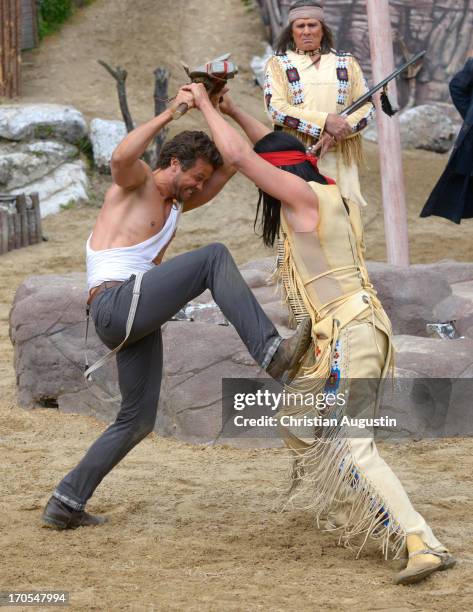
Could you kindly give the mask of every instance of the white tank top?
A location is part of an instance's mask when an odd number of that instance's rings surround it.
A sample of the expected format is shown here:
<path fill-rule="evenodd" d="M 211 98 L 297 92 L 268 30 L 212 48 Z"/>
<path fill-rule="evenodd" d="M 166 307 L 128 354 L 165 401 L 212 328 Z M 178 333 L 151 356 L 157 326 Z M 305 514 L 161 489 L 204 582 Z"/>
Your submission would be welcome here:
<path fill-rule="evenodd" d="M 101 284 L 105 281 L 125 281 L 133 274 L 140 271 L 145 272 L 154 267 L 153 260 L 171 240 L 175 232 L 182 209 L 182 204 L 176 204 L 172 206 L 171 211 L 164 225 L 160 231 L 146 240 L 133 246 L 108 249 L 95 251 L 90 246 L 91 234 L 86 243 L 87 269 L 87 282 L 89 290 Z"/>

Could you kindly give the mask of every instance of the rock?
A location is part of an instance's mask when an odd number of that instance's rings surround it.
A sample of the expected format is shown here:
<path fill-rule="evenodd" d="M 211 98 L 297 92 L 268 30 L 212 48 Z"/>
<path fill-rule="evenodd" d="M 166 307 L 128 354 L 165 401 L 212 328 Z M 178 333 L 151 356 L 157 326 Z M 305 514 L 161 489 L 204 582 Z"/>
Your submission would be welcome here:
<path fill-rule="evenodd" d="M 27 278 L 16 293 L 10 317 L 10 336 L 15 348 L 15 361 L 18 389 L 18 401 L 23 406 L 47 405 L 56 406 L 62 411 L 85 414 L 110 422 L 119 408 L 118 401 L 109 401 L 118 394 L 117 373 L 113 359 L 95 374 L 89 389 L 83 378 L 84 358 L 86 279 L 84 274 L 76 273 L 62 276 L 39 276 Z M 222 421 L 222 377 L 267 377 L 254 362 L 232 326 L 221 325 L 225 317 L 206 294 L 203 302 L 192 302 L 188 308 L 195 322 L 170 321 L 163 327 L 163 339 L 165 348 L 164 373 L 156 430 L 163 435 L 171 435 L 188 442 L 227 442 L 221 431 Z M 96 335 L 93 324 L 89 326 L 88 353 L 90 364 L 107 352 Z M 242 435 L 234 444 L 252 447 L 260 442 Z M 290 331 L 281 324 L 282 331 L 286 336 Z M 268 445 L 280 444 L 273 439 Z"/>
<path fill-rule="evenodd" d="M 396 379 L 402 379 L 392 396 L 384 399 L 390 413 L 398 415 L 407 434 L 427 435 L 429 418 L 434 414 L 433 422 L 456 432 L 466 398 L 471 398 L 467 384 L 473 376 L 473 339 L 445 340 L 426 337 L 425 323 L 433 321 L 436 313 L 451 316 L 456 312 L 462 314 L 460 334 L 473 328 L 473 311 L 469 306 L 472 300 L 453 294 L 447 278 L 455 262 L 439 263 L 438 270 L 428 266 L 413 266 L 406 268 L 371 262 L 369 266 L 373 281 L 392 318 L 396 334 Z M 28 277 L 16 292 L 10 318 L 10 335 L 14 345 L 19 401 L 22 406 L 53 405 L 63 411 L 91 415 L 108 422 L 113 420 L 118 408 L 118 401 L 109 401 L 118 393 L 117 374 L 113 360 L 95 374 L 90 390 L 83 380 L 85 320 L 85 274 Z M 278 446 L 277 438 L 253 438 L 247 430 L 230 437 L 222 419 L 222 378 L 260 379 L 265 377 L 244 346 L 232 326 L 222 325 L 223 317 L 208 291 L 187 307 L 195 322 L 175 321 L 167 323 L 162 330 L 165 349 L 163 383 L 156 427 L 157 432 L 189 442 L 231 444 L 242 447 Z M 289 335 L 287 311 L 275 292 L 275 285 L 267 285 L 264 272 L 272 268 L 273 258 L 246 263 L 241 272 L 253 285 L 254 293 L 283 336 Z M 90 325 L 88 351 L 90 364 L 107 352 Z M 444 396 L 444 383 L 450 390 L 448 410 L 440 402 Z M 451 397 L 463 399 L 458 408 L 452 407 Z M 455 279 L 468 276 L 468 270 L 463 270 Z M 452 414 L 456 414 L 453 424 L 446 423 Z M 452 379 L 451 388 L 440 380 Z M 458 389 L 457 379 L 463 381 Z"/>
<path fill-rule="evenodd" d="M 267 44 L 265 48 L 265 53 L 261 56 L 253 56 L 253 57 L 250 63 L 250 66 L 254 76 L 256 84 L 258 84 L 262 89 L 264 86 L 265 76 L 265 72 L 266 64 L 273 54 L 273 51 L 270 45 Z"/>
<path fill-rule="evenodd" d="M 41 215 L 43 217 L 60 211 L 62 207 L 77 203 L 89 202 L 87 191 L 89 182 L 87 177 L 85 163 L 79 159 L 74 162 L 63 164 L 58 167 L 49 174 L 37 180 L 27 184 L 19 188 L 12 189 L 9 193 L 27 193 L 38 192 L 39 194 Z"/>
<path fill-rule="evenodd" d="M 73 107 L 54 104 L 11 104 L 0 106 L 0 138 L 13 141 L 22 141 L 43 139 L 48 140 L 63 140 L 72 144 L 76 144 L 87 135 L 87 124 L 82 114 Z"/>
<path fill-rule="evenodd" d="M 422 338 L 401 335 L 394 338 L 396 354 L 396 366 L 394 386 L 388 379 L 385 384 L 382 404 L 385 408 L 381 411 L 396 418 L 397 426 L 391 435 L 383 435 L 384 438 L 408 437 L 423 438 L 466 436 L 473 435 L 473 414 L 471 410 L 471 399 L 473 392 L 473 339 L 448 340 L 444 339 Z"/>
<path fill-rule="evenodd" d="M 13 104 L 0 106 L 0 191 L 10 194 L 38 192 L 42 217 L 58 212 L 62 207 L 75 203 L 88 201 L 87 189 L 88 181 L 84 163 L 78 159 L 79 150 L 76 146 L 87 136 L 87 127 L 84 117 L 76 108 L 54 104 Z"/>
<path fill-rule="evenodd" d="M 473 331 L 473 264 L 445 260 L 434 264 L 418 264 L 407 267 L 399 267 L 377 262 L 367 262 L 370 277 L 391 320 L 395 334 L 408 334 L 427 337 L 426 323 L 443 323 L 454 321 L 459 334 L 472 337 Z"/>
<path fill-rule="evenodd" d="M 454 340 L 431 338 L 424 338 L 408 335 L 397 335 L 394 342 L 396 353 L 396 368 L 411 372 L 413 376 L 424 378 L 471 378 L 473 374 L 473 339 L 460 339 Z"/>
<path fill-rule="evenodd" d="M 415 267 L 419 270 L 433 271 L 443 276 L 448 283 L 452 285 L 452 291 L 456 283 L 461 283 L 465 281 L 473 281 L 473 263 L 461 262 L 457 262 L 453 260 L 444 260 L 430 264 L 416 264 Z"/>
<path fill-rule="evenodd" d="M 368 262 L 368 271 L 372 282 L 392 323 L 394 334 L 406 334 L 418 336 L 427 336 L 426 324 L 430 322 L 444 322 L 436 317 L 435 308 L 442 302 L 453 295 L 449 284 L 443 275 L 431 269 L 422 269 L 415 265 L 407 267 L 395 266 L 378 262 Z"/>
<path fill-rule="evenodd" d="M 94 163 L 100 173 L 110 173 L 110 164 L 112 155 L 114 150 L 127 134 L 125 122 L 105 120 L 96 118 L 90 122 L 90 138 L 93 149 Z"/>
<path fill-rule="evenodd" d="M 461 126 L 461 116 L 452 112 L 452 105 L 441 103 L 433 103 L 418 106 L 399 113 L 399 120 L 402 148 L 407 149 L 423 149 L 440 153 L 446 153 L 451 149 Z M 377 127 L 373 121 L 363 132 L 363 137 L 372 142 L 378 142 Z"/>
<path fill-rule="evenodd" d="M 0 191 L 5 192 L 24 186 L 45 176 L 65 162 L 73 159 L 78 156 L 78 149 L 70 144 L 52 141 L 38 141 L 26 143 L 0 141 Z"/>

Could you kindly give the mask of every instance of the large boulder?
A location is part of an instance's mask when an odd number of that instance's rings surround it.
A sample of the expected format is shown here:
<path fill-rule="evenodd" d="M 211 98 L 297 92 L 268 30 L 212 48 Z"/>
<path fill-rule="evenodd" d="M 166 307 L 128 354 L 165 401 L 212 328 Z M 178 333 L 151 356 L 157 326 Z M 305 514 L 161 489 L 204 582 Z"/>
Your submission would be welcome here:
<path fill-rule="evenodd" d="M 0 141 L 0 192 L 6 192 L 18 188 L 26 187 L 32 182 L 40 179 L 54 170 L 63 163 L 71 161 L 78 156 L 78 149 L 73 145 L 66 143 L 55 141 L 14 142 Z"/>
<path fill-rule="evenodd" d="M 85 312 L 84 306 L 86 298 L 85 275 L 78 273 L 61 276 L 45 276 L 29 277 L 17 290 L 10 317 L 10 336 L 15 348 L 15 362 L 18 390 L 18 401 L 23 407 L 46 406 L 57 407 L 63 411 L 90 415 L 106 421 L 111 421 L 119 408 L 117 374 L 114 360 L 109 361 L 104 368 L 94 374 L 92 383 L 88 384 L 83 379 L 84 364 Z M 233 328 L 229 326 L 207 291 L 187 308 L 187 315 L 194 320 L 170 321 L 162 328 L 165 351 L 164 372 L 156 432 L 191 442 L 211 442 L 220 438 L 222 431 L 222 377 L 247 378 L 266 377 L 265 373 L 255 364 Z M 96 335 L 93 324 L 89 328 L 87 350 L 90 364 L 107 351 Z M 256 444 L 243 438 L 239 441 L 240 446 Z M 278 330 L 286 335 L 291 331 L 281 324 Z"/>
<path fill-rule="evenodd" d="M 88 181 L 85 164 L 80 160 L 80 149 L 87 135 L 87 125 L 83 116 L 78 110 L 72 107 L 53 104 L 13 104 L 0 107 L 0 191 L 7 194 L 30 193 L 36 192 L 39 194 L 41 217 L 56 213 L 64 206 L 88 201 Z"/>
<path fill-rule="evenodd" d="M 396 427 L 379 432 L 382 438 L 431 438 L 465 436 L 473 436 L 473 413 L 471 409 L 471 398 L 473 394 L 473 341 L 472 337 L 453 340 L 448 340 L 437 338 L 421 338 L 413 336 L 399 335 L 394 338 L 396 367 L 394 380 L 389 378 L 385 381 L 381 413 L 396 418 Z"/>
<path fill-rule="evenodd" d="M 461 118 L 452 105 L 441 103 L 434 103 L 417 106 L 400 113 L 399 120 L 402 148 L 407 149 L 423 149 L 440 153 L 448 152 L 452 147 L 461 125 Z M 378 142 L 377 124 L 373 121 L 363 133 L 365 139 L 372 142 Z"/>
<path fill-rule="evenodd" d="M 269 44 L 265 44 L 265 53 L 261 56 L 253 56 L 253 57 L 250 63 L 250 66 L 254 76 L 255 82 L 258 85 L 262 88 L 264 88 L 265 74 L 266 65 L 273 54 L 273 49 Z"/>
<path fill-rule="evenodd" d="M 82 160 L 78 159 L 77 160 L 62 164 L 48 174 L 23 186 L 10 190 L 11 194 L 39 192 L 40 208 L 42 217 L 59 212 L 61 208 L 73 204 L 88 202 L 88 194 L 87 192 L 89 183 L 86 171 L 86 166 Z"/>
<path fill-rule="evenodd" d="M 99 119 L 95 117 L 90 124 L 90 138 L 93 149 L 94 164 L 101 173 L 110 173 L 110 164 L 112 155 L 114 150 L 127 134 L 127 131 L 124 122 Z"/>
<path fill-rule="evenodd" d="M 452 277 L 452 270 L 456 270 L 457 278 L 473 275 L 473 264 L 459 264 L 455 266 L 455 262 L 447 262 L 430 265 L 395 266 L 379 262 L 369 262 L 368 267 L 370 278 L 381 299 L 384 307 L 392 322 L 394 334 L 407 334 L 417 336 L 427 336 L 426 323 L 437 323 L 462 320 L 470 315 L 472 311 L 473 303 L 469 300 L 460 295 L 453 293 L 452 288 L 456 286 L 448 279 Z"/>
<path fill-rule="evenodd" d="M 31 276 L 17 289 L 10 317 L 10 335 L 14 345 L 19 403 L 25 407 L 54 406 L 63 411 L 91 415 L 108 422 L 113 419 L 118 409 L 118 401 L 112 399 L 118 394 L 117 375 L 113 360 L 97 372 L 89 387 L 83 379 L 86 293 L 84 274 L 77 273 L 61 276 Z M 189 442 L 224 442 L 248 447 L 278 444 L 274 438 L 255 440 L 244 433 L 236 439 L 228 440 L 222 430 L 222 378 L 265 378 L 264 374 L 252 359 L 233 328 L 227 322 L 213 301 L 208 291 L 187 307 L 182 320 L 168 322 L 163 328 L 164 352 L 164 375 L 156 431 Z M 386 394 L 386 402 L 402 420 L 403 427 L 409 434 L 426 433 L 429 416 L 434 409 L 445 415 L 445 406 L 439 408 L 435 381 L 448 377 L 468 382 L 473 376 L 473 334 L 464 339 L 454 340 L 425 338 L 425 327 L 441 304 L 455 296 L 455 284 L 450 287 L 439 263 L 439 271 L 414 266 L 407 268 L 370 263 L 371 276 L 382 301 L 388 306 L 396 328 L 396 379 L 405 379 L 404 386 L 393 398 Z M 287 311 L 277 292 L 275 284 L 266 284 L 274 259 L 246 263 L 241 269 L 243 276 L 270 317 L 283 335 L 289 334 Z M 91 363 L 107 352 L 90 325 L 88 351 Z M 467 332 L 473 309 L 473 281 L 469 281 L 471 300 L 460 295 L 466 315 L 464 320 Z M 420 395 L 424 397 L 421 415 L 416 410 Z M 470 272 L 464 268 L 455 278 L 465 278 Z M 445 262 L 443 266 L 450 272 L 455 262 Z M 468 281 L 459 282 L 466 294 Z M 461 397 L 469 397 L 467 386 Z M 433 387 L 422 383 L 429 378 Z"/>
<path fill-rule="evenodd" d="M 28 141 L 41 139 L 50 140 L 61 140 L 72 144 L 76 144 L 87 135 L 87 124 L 82 114 L 73 107 L 55 104 L 11 104 L 0 106 L 0 138 L 13 141 Z"/>

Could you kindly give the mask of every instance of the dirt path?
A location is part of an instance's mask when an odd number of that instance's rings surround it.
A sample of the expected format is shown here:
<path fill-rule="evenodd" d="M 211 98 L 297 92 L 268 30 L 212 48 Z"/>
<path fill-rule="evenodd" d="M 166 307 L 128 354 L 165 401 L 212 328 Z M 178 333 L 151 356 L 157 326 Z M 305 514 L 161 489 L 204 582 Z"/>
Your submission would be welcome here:
<path fill-rule="evenodd" d="M 103 528 L 58 534 L 40 527 L 40 511 L 57 480 L 76 463 L 104 426 L 90 418 L 60 414 L 53 410 L 25 411 L 16 406 L 12 348 L 8 338 L 8 311 L 15 291 L 26 275 L 83 270 L 83 246 L 97 212 L 92 206 L 65 211 L 44 221 L 49 242 L 2 256 L 0 291 L 0 443 L 4 467 L 0 481 L 0 544 L 2 552 L 0 590 L 69 590 L 73 610 L 238 610 L 465 610 L 472 607 L 472 440 L 422 442 L 399 446 L 383 446 L 383 453 L 404 482 L 415 504 L 461 561 L 458 568 L 409 589 L 391 585 L 391 564 L 382 562 L 373 550 L 356 562 L 351 552 L 336 546 L 335 536 L 317 531 L 308 512 L 277 512 L 289 465 L 280 451 L 238 451 L 223 447 L 194 447 L 151 435 L 110 475 L 91 501 L 91 511 L 108 513 L 111 522 Z M 137 0 L 132 5 L 124 0 L 97 0 L 25 60 L 25 99 L 73 103 L 88 116 L 119 118 L 111 80 L 94 61 L 99 57 L 129 68 L 130 103 L 138 120 L 145 120 L 151 112 L 152 71 L 156 65 L 167 64 L 173 71 L 172 89 L 182 76 L 177 59 L 206 58 L 231 48 L 243 70 L 235 86 L 237 99 L 262 117 L 259 92 L 253 89 L 247 68 L 250 56 L 260 51 L 260 25 L 254 13 L 248 13 L 240 0 L 199 1 Z M 233 182 L 215 204 L 187 216 L 173 247 L 173 254 L 216 239 L 226 242 L 240 262 L 265 253 L 250 231 L 256 191 L 243 178 Z M 418 152 L 405 154 L 411 221 L 411 243 L 415 261 L 429 261 L 448 256 L 472 261 L 471 223 L 458 228 L 438 220 L 419 220 L 415 215 L 446 158 Z M 372 259 L 382 259 L 384 251 L 375 146 L 369 148 L 364 188 L 371 205 L 367 213 L 367 243 Z M 194 115 L 184 118 L 178 129 L 201 125 Z M 93 180 L 98 200 L 107 180 Z"/>

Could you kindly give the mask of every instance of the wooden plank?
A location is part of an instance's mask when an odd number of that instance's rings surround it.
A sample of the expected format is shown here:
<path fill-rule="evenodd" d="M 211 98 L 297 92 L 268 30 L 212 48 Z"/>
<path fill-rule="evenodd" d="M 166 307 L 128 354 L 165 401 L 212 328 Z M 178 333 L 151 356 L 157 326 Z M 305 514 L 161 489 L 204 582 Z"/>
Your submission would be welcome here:
<path fill-rule="evenodd" d="M 4 21 L 4 0 L 0 0 L 0 96 L 4 96 L 5 83 L 4 64 L 5 55 L 4 54 L 4 29 L 3 25 Z"/>
<path fill-rule="evenodd" d="M 38 243 L 42 241 L 42 225 L 40 209 L 39 195 L 37 192 L 33 192 L 30 196 L 32 201 L 34 214 L 35 214 L 36 238 L 35 242 Z"/>
<path fill-rule="evenodd" d="M 21 218 L 19 214 L 14 212 L 11 216 L 13 220 L 14 243 L 14 248 L 16 249 L 21 248 Z"/>
<path fill-rule="evenodd" d="M 36 243 L 37 234 L 36 231 L 36 218 L 35 211 L 31 208 L 27 210 L 27 216 L 28 238 L 28 244 L 32 245 Z"/>
<path fill-rule="evenodd" d="M 20 0 L 0 0 L 0 96 L 7 97 L 14 97 L 20 94 L 21 62 L 21 9 Z"/>
<path fill-rule="evenodd" d="M 6 250 L 10 251 L 14 249 L 15 247 L 14 219 L 14 215 L 10 214 L 7 214 L 8 237 L 8 249 Z"/>
<path fill-rule="evenodd" d="M 29 244 L 28 228 L 27 211 L 26 194 L 20 194 L 17 198 L 17 209 L 20 216 L 21 222 L 21 246 L 28 246 Z"/>
<path fill-rule="evenodd" d="M 32 14 L 33 27 L 32 31 L 33 43 L 35 47 L 38 45 L 39 41 L 38 23 L 37 4 L 36 0 L 31 0 Z"/>
<path fill-rule="evenodd" d="M 8 25 L 7 2 L 10 0 L 0 0 L 0 43 L 1 55 L 0 59 L 1 67 L 0 90 L 0 96 L 7 96 L 7 69 L 8 57 L 7 53 L 8 41 L 7 34 L 8 36 Z"/>
<path fill-rule="evenodd" d="M 0 209 L 0 254 L 6 253 L 8 249 L 8 224 L 7 215 L 8 213 L 4 210 Z"/>
<path fill-rule="evenodd" d="M 14 51 L 12 59 L 14 68 L 13 93 L 15 97 L 21 95 L 21 36 L 22 32 L 21 19 L 21 0 L 16 0 L 15 5 L 14 34 Z"/>

